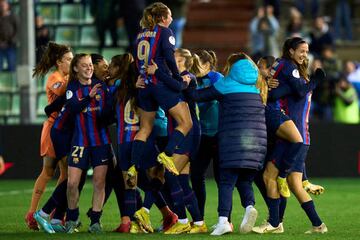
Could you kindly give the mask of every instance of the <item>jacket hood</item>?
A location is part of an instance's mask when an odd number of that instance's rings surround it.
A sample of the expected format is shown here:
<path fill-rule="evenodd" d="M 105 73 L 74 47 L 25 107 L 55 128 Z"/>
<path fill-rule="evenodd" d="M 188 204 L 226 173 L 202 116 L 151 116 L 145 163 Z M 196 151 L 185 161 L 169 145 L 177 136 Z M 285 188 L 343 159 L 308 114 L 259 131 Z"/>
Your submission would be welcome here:
<path fill-rule="evenodd" d="M 247 85 L 255 85 L 258 78 L 258 70 L 256 66 L 250 61 L 247 59 L 241 59 L 233 64 L 230 69 L 229 73 L 227 77 L 239 83 Z"/>

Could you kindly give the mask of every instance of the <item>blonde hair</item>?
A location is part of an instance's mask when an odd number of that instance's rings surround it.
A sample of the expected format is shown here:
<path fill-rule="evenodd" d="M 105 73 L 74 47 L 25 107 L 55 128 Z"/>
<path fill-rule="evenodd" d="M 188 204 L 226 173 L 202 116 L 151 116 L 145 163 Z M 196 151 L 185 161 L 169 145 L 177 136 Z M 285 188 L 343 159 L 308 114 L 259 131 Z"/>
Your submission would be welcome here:
<path fill-rule="evenodd" d="M 151 29 L 155 27 L 155 25 L 162 21 L 162 17 L 167 18 L 169 12 L 169 8 L 164 4 L 160 2 L 155 2 L 144 9 L 142 18 L 140 21 L 140 26 L 143 28 Z"/>
<path fill-rule="evenodd" d="M 191 53 L 188 49 L 181 48 L 177 48 L 175 51 L 175 53 L 178 53 L 181 57 L 185 58 L 185 69 L 189 71 L 192 67 L 194 62 L 193 59 L 193 57 Z"/>

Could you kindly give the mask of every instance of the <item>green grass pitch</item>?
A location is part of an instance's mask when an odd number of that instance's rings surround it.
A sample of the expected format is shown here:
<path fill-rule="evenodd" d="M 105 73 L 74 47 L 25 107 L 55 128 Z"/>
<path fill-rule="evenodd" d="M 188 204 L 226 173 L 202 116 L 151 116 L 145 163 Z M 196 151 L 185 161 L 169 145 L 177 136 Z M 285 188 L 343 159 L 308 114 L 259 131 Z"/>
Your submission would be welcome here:
<path fill-rule="evenodd" d="M 85 215 L 85 211 L 90 207 L 92 189 L 90 179 L 89 178 L 81 196 L 80 203 L 80 213 L 83 226 L 78 234 L 57 234 L 51 235 L 40 232 L 35 232 L 27 229 L 24 220 L 24 216 L 29 206 L 31 196 L 31 192 L 34 182 L 27 180 L 0 180 L 0 240 L 17 239 L 88 239 L 169 239 L 242 239 L 246 240 L 255 239 L 289 239 L 293 240 L 314 239 L 333 239 L 335 240 L 360 239 L 360 179 L 311 179 L 315 183 L 325 186 L 325 194 L 313 198 L 315 202 L 318 212 L 323 221 L 328 225 L 329 233 L 322 235 L 305 235 L 304 232 L 309 229 L 311 225 L 305 214 L 300 207 L 293 195 L 289 200 L 284 223 L 285 233 L 278 235 L 258 235 L 253 233 L 245 235 L 238 233 L 238 227 L 244 212 L 241 207 L 238 194 L 234 191 L 232 221 L 235 228 L 234 233 L 218 237 L 214 237 L 207 234 L 200 234 L 194 235 L 186 234 L 175 236 L 166 236 L 160 233 L 150 234 L 135 234 L 137 235 L 113 233 L 110 231 L 119 225 L 119 214 L 115 197 L 112 195 L 109 201 L 104 208 L 102 222 L 105 232 L 104 234 L 96 235 L 86 233 L 89 222 Z M 217 222 L 217 190 L 214 181 L 208 179 L 207 186 L 206 222 L 209 227 Z M 257 224 L 261 224 L 267 215 L 264 203 L 257 190 L 255 190 L 257 202 L 256 207 L 259 212 Z M 160 226 L 160 216 L 158 210 L 154 207 L 151 212 L 152 216 L 152 222 L 155 227 Z M 42 205 L 52 191 L 47 191 L 42 198 Z M 52 182 L 48 185 L 50 190 L 56 182 Z"/>

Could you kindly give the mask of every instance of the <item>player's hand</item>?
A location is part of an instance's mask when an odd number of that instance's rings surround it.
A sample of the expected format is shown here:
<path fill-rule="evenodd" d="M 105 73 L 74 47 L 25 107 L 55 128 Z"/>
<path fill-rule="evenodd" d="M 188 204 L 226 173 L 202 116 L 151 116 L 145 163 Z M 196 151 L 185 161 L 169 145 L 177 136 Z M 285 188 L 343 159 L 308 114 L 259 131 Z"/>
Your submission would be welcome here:
<path fill-rule="evenodd" d="M 269 88 L 272 89 L 277 88 L 279 85 L 279 81 L 277 79 L 269 78 L 267 81 Z"/>
<path fill-rule="evenodd" d="M 321 81 L 325 79 L 326 75 L 326 74 L 323 69 L 319 68 L 317 68 L 314 73 L 314 78 L 319 81 Z"/>
<path fill-rule="evenodd" d="M 139 75 L 136 82 L 136 88 L 145 88 L 145 81 L 143 77 L 140 76 L 142 75 Z"/>
<path fill-rule="evenodd" d="M 100 89 L 102 85 L 100 84 L 102 83 L 98 83 L 94 85 L 89 94 L 89 95 L 92 99 L 96 94 L 98 89 Z"/>
<path fill-rule="evenodd" d="M 156 61 L 151 60 L 151 65 L 149 65 L 145 67 L 146 73 L 150 75 L 154 75 L 156 70 L 158 69 L 158 65 L 154 62 Z"/>
<path fill-rule="evenodd" d="M 189 84 L 191 80 L 191 79 L 190 75 L 186 74 L 187 75 L 182 76 L 183 81 L 187 83 L 188 86 Z"/>

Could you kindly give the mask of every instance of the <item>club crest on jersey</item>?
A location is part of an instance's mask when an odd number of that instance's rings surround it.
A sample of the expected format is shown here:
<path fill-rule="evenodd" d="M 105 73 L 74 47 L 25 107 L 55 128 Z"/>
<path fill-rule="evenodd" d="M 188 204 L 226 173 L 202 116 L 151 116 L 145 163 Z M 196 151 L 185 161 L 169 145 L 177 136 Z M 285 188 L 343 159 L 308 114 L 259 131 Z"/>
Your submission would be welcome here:
<path fill-rule="evenodd" d="M 175 40 L 174 36 L 170 36 L 169 38 L 169 42 L 173 45 L 175 45 Z"/>
<path fill-rule="evenodd" d="M 300 78 L 300 75 L 298 70 L 296 69 L 295 68 L 292 72 L 293 77 L 298 78 Z"/>
<path fill-rule="evenodd" d="M 79 163 L 79 158 L 75 157 L 73 159 L 73 163 L 75 164 Z"/>
<path fill-rule="evenodd" d="M 95 97 L 96 100 L 99 101 L 100 101 L 101 97 L 100 93 L 99 95 L 98 93 Z"/>
<path fill-rule="evenodd" d="M 62 84 L 61 82 L 56 82 L 58 83 L 53 84 L 52 88 L 54 89 L 58 89 Z"/>
<path fill-rule="evenodd" d="M 73 94 L 71 90 L 67 90 L 66 93 L 66 99 L 68 99 L 72 98 Z"/>

